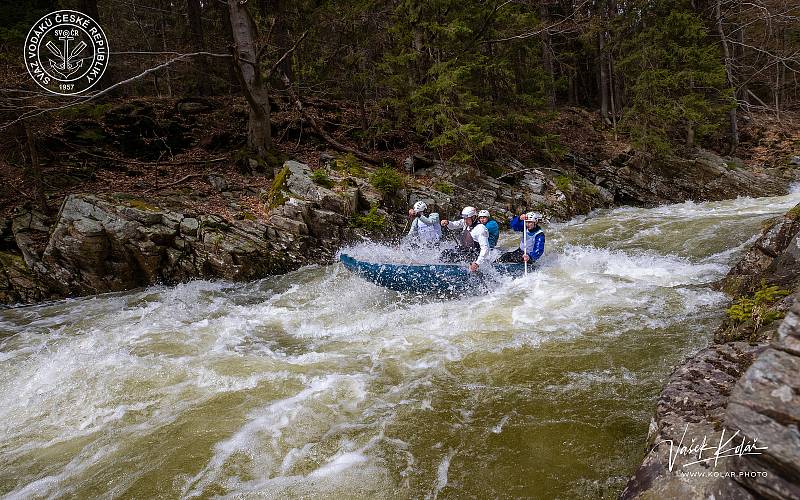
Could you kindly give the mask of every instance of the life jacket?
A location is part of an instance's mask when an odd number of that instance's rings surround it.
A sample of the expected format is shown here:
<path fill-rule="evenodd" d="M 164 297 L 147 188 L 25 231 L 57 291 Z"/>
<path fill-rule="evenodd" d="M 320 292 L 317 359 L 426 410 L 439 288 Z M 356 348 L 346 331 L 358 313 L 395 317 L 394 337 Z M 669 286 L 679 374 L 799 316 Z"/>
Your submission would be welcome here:
<path fill-rule="evenodd" d="M 537 227 L 534 231 L 530 231 L 526 228 L 523 229 L 523 234 L 520 240 L 519 248 L 529 255 L 533 253 L 536 237 L 543 232 L 541 228 Z M 525 232 L 527 232 L 527 249 L 525 246 L 526 239 Z"/>
<path fill-rule="evenodd" d="M 480 244 L 472 238 L 471 231 L 477 224 L 472 224 L 474 225 L 470 227 L 464 226 L 464 229 L 461 234 L 459 243 L 462 248 L 469 249 L 474 248 L 480 251 Z"/>
<path fill-rule="evenodd" d="M 441 238 L 441 225 L 437 223 L 432 224 L 428 225 L 417 219 L 417 229 L 420 239 L 424 241 L 439 241 Z"/>

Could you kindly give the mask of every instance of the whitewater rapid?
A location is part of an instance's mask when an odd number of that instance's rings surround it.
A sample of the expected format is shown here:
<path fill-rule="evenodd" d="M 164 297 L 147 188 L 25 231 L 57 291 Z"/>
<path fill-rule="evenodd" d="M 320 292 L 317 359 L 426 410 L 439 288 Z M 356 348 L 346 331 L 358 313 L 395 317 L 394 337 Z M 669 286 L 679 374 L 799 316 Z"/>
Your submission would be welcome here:
<path fill-rule="evenodd" d="M 766 220 L 784 212 L 800 200 L 795 193 L 786 197 L 609 210 L 546 227 L 548 242 L 541 268 L 527 277 L 502 279 L 489 294 L 444 301 L 401 295 L 356 278 L 339 265 L 307 267 L 287 275 L 244 284 L 202 281 L 0 311 L 0 495 L 9 498 L 52 497 L 287 497 L 379 498 L 457 496 L 612 497 L 619 493 L 641 457 L 654 400 L 674 364 L 705 345 L 724 312 L 725 297 L 712 289 Z M 378 259 L 387 249 L 363 244 L 347 250 Z M 499 244 L 512 248 L 517 240 L 507 233 Z"/>

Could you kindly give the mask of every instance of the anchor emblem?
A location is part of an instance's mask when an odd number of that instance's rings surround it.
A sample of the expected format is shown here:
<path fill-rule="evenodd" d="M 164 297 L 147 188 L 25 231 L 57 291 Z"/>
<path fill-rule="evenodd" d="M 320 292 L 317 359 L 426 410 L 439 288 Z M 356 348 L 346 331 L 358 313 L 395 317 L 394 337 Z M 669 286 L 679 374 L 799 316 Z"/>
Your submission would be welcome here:
<path fill-rule="evenodd" d="M 56 46 L 52 41 L 47 41 L 46 46 L 50 52 L 60 60 L 54 61 L 53 59 L 49 59 L 50 66 L 52 70 L 60 75 L 64 81 L 66 80 L 83 66 L 83 59 L 73 60 L 86 48 L 87 44 L 82 41 L 71 49 L 68 43 L 76 37 L 65 35 L 57 38 L 63 42 L 63 50 Z"/>

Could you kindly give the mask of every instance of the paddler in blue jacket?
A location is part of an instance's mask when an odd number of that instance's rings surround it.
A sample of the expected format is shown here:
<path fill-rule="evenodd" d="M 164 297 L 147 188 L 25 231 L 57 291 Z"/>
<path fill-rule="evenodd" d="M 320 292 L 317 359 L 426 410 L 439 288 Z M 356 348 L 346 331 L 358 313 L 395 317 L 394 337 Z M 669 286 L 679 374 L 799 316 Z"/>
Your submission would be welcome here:
<path fill-rule="evenodd" d="M 499 226 L 496 220 L 492 219 L 489 211 L 485 209 L 478 211 L 478 221 L 485 226 L 489 234 L 488 238 L 489 248 L 491 249 L 495 248 L 499 238 Z"/>
<path fill-rule="evenodd" d="M 523 234 L 520 240 L 519 248 L 501 255 L 497 262 L 515 263 L 519 263 L 528 261 L 532 259 L 534 261 L 540 258 L 544 251 L 545 241 L 545 236 L 543 230 L 538 226 L 543 216 L 536 212 L 530 212 L 514 217 L 510 224 L 512 229 L 517 232 L 527 231 L 527 235 Z"/>

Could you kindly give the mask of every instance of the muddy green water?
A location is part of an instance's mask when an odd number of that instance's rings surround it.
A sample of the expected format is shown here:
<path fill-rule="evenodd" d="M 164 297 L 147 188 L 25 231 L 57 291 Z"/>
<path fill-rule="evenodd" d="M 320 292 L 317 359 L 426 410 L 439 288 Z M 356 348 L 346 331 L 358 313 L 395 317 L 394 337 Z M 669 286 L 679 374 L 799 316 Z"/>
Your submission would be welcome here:
<path fill-rule="evenodd" d="M 449 497 L 615 498 L 642 458 L 655 399 L 674 365 L 706 344 L 724 312 L 725 298 L 708 286 L 722 276 L 764 221 L 790 209 L 800 196 L 608 211 L 547 228 L 548 244 L 542 268 L 526 278 L 502 281 L 490 294 L 451 300 L 425 300 L 397 295 L 352 276 L 339 265 L 306 268 L 288 275 L 245 284 L 199 282 L 0 311 L 0 494 L 8 498 L 68 497 L 421 498 Z"/>

